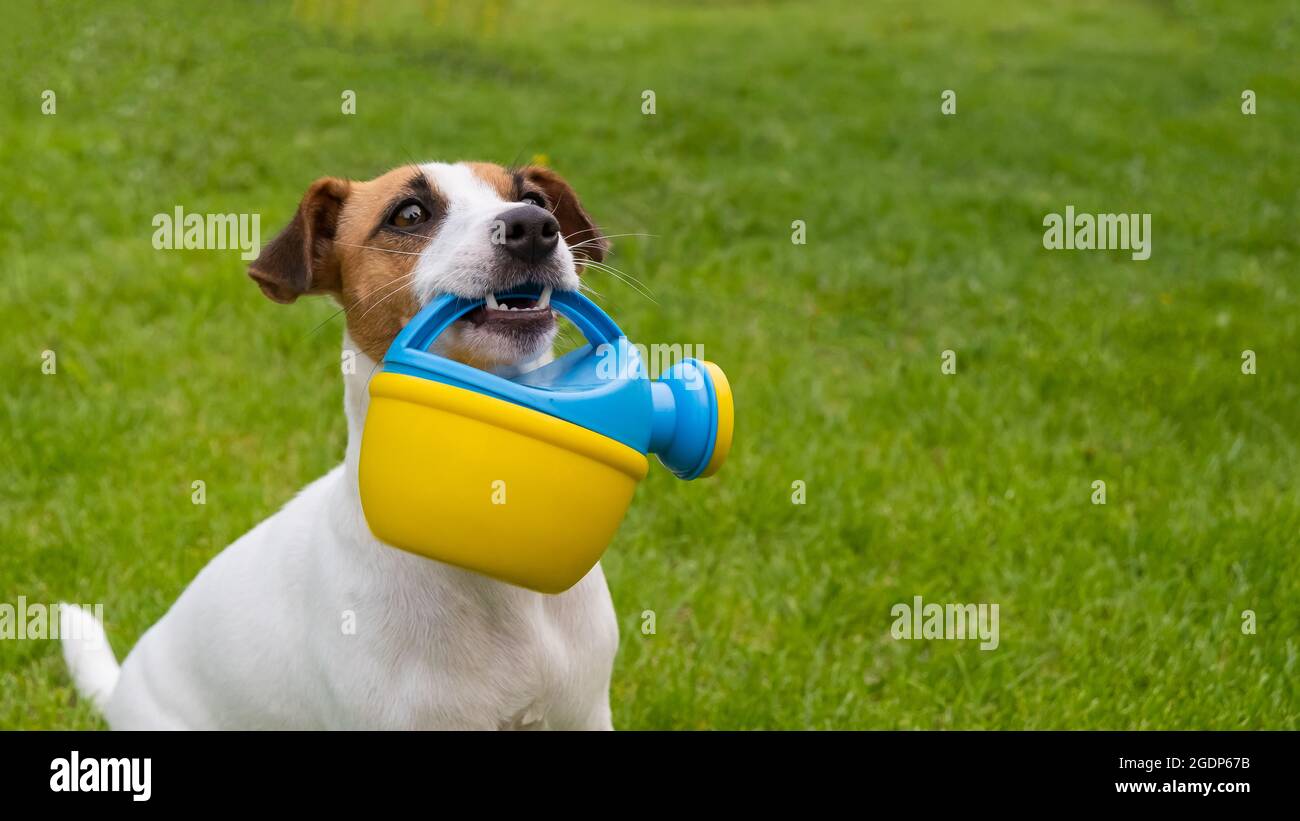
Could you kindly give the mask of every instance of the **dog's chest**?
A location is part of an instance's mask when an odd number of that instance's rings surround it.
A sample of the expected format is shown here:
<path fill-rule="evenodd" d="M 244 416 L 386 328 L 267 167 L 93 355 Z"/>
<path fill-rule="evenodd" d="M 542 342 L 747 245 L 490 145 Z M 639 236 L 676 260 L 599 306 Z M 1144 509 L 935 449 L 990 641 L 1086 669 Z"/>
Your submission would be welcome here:
<path fill-rule="evenodd" d="M 357 633 L 364 640 L 349 647 L 349 691 L 359 687 L 382 698 L 358 699 L 352 691 L 341 701 L 366 705 L 358 725 L 415 728 L 539 729 L 582 725 L 587 714 L 603 701 L 617 642 L 617 627 L 602 576 L 598 586 L 578 587 L 561 597 L 545 597 L 522 590 L 493 588 L 485 594 L 458 578 L 453 586 L 426 583 L 417 596 L 380 596 L 357 610 Z"/>
<path fill-rule="evenodd" d="M 453 728 L 477 729 L 608 726 L 608 685 L 618 642 L 618 628 L 610 593 L 599 564 L 577 585 L 558 595 L 542 595 L 378 543 L 367 531 L 352 485 L 343 483 L 322 500 L 299 497 L 313 512 L 326 510 L 309 545 L 298 551 L 309 567 L 303 579 L 301 563 L 288 563 L 282 579 L 268 587 L 297 589 L 299 596 L 290 610 L 307 616 L 304 627 L 310 635 L 307 671 L 319 696 L 313 723 L 329 726 L 408 729 Z M 349 630 L 338 631 L 340 612 L 345 614 Z"/>
<path fill-rule="evenodd" d="M 398 651 L 407 669 L 397 675 L 406 690 L 395 705 L 397 724 L 419 727 L 460 727 L 506 729 L 541 729 L 567 716 L 566 704 L 588 688 L 585 671 L 608 667 L 610 660 L 601 658 L 575 636 L 566 635 L 545 622 L 493 624 L 491 619 L 458 618 L 441 623 L 437 629 L 420 633 L 405 651 Z M 387 673 L 381 668 L 377 671 L 381 677 Z"/>

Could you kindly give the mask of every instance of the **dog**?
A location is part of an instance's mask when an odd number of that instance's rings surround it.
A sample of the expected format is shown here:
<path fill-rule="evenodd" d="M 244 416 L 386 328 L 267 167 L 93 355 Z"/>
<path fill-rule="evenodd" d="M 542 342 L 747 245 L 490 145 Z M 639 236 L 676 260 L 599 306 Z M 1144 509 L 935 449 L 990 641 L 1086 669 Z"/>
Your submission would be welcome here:
<path fill-rule="evenodd" d="M 557 322 L 546 300 L 556 291 L 576 290 L 584 265 L 603 260 L 610 246 L 567 182 L 551 169 L 535 166 L 512 169 L 488 163 L 432 163 L 398 168 L 365 183 L 326 177 L 309 186 L 292 220 L 249 265 L 249 274 L 269 299 L 288 304 L 305 295 L 330 295 L 347 316 L 343 347 L 355 355 L 355 368 L 344 375 L 347 443 L 344 461 L 215 557 L 118 666 L 101 624 L 85 609 L 63 604 L 62 619 L 76 621 L 63 653 L 78 690 L 98 707 L 113 729 L 612 729 L 608 690 L 619 633 L 611 597 L 599 564 L 564 594 L 543 595 L 397 549 L 373 538 L 360 507 L 357 471 L 369 379 L 395 336 L 420 308 L 442 293 L 487 301 L 441 335 L 435 352 L 504 375 L 515 375 L 551 361 Z M 544 288 L 538 300 L 498 301 L 494 296 L 527 282 Z"/>

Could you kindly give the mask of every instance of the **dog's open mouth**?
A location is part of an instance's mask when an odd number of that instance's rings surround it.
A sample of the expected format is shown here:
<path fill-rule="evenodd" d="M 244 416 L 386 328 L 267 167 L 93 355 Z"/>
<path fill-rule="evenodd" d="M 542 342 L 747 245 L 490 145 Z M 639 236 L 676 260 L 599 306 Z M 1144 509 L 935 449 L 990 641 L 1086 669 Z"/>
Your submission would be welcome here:
<path fill-rule="evenodd" d="M 499 296 L 490 293 L 486 296 L 485 304 L 468 312 L 464 318 L 475 325 L 490 325 L 502 328 L 540 327 L 549 325 L 555 321 L 550 306 L 552 286 L 546 286 L 538 297 L 508 296 Z"/>

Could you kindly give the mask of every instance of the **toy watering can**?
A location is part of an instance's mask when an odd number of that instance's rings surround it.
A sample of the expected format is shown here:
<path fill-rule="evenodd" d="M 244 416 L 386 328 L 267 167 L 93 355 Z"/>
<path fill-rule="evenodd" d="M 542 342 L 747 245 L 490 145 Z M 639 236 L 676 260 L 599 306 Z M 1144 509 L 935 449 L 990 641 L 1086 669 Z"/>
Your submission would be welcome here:
<path fill-rule="evenodd" d="M 729 453 L 733 428 L 733 400 L 725 375 L 714 363 L 685 358 L 656 380 L 650 380 L 638 350 L 602 309 L 577 292 L 554 292 L 549 303 L 583 332 L 588 344 L 515 379 L 498 376 L 432 353 L 429 347 L 451 323 L 485 302 L 446 295 L 427 305 L 395 338 L 369 387 L 370 399 L 360 452 L 359 483 L 363 511 L 373 535 L 390 545 L 541 592 L 558 594 L 575 584 L 594 566 L 614 536 L 639 482 L 648 472 L 647 453 L 652 453 L 680 479 L 713 475 Z M 523 286 L 497 298 L 539 298 L 538 290 Z"/>

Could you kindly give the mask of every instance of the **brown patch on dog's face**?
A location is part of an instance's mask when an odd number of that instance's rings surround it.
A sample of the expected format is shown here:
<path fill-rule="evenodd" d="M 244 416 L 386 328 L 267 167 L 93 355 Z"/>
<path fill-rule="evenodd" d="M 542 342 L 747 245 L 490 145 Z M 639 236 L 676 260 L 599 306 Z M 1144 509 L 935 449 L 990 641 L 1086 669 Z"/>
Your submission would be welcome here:
<path fill-rule="evenodd" d="M 548 168 L 537 166 L 528 166 L 516 172 L 516 188 L 521 195 L 531 190 L 539 191 L 545 196 L 545 205 L 559 221 L 564 239 L 580 262 L 584 258 L 598 262 L 603 261 L 610 249 L 609 242 L 583 207 L 575 191 L 559 174 Z"/>
<path fill-rule="evenodd" d="M 418 309 L 412 285 L 414 271 L 422 250 L 429 244 L 448 205 L 425 175 L 416 167 L 402 167 L 367 182 L 349 182 L 328 178 L 315 182 L 305 196 L 293 221 L 268 245 L 250 266 L 250 274 L 276 301 L 291 302 L 303 294 L 330 293 L 343 307 L 350 336 L 362 351 L 379 362 L 395 336 Z"/>
<path fill-rule="evenodd" d="M 465 164 L 472 173 L 494 190 L 503 201 L 510 202 L 517 202 L 520 198 L 516 178 L 511 172 L 504 167 L 494 163 L 476 162 L 469 162 Z"/>
<path fill-rule="evenodd" d="M 359 347 L 378 362 L 400 330 L 419 309 L 413 286 L 414 270 L 422 252 L 435 235 L 448 205 L 428 178 L 417 168 L 400 168 L 355 188 L 340 219 L 338 255 L 342 274 L 338 300 L 345 311 L 349 333 Z"/>

